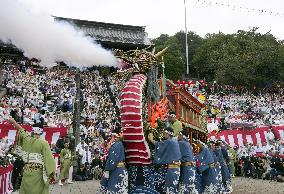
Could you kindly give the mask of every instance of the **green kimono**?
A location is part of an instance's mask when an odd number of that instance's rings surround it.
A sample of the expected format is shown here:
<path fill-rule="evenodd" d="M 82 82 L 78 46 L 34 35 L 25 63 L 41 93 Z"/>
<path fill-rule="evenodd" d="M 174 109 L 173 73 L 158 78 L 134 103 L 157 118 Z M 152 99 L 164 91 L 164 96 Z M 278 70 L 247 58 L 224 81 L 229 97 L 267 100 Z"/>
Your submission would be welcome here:
<path fill-rule="evenodd" d="M 235 164 L 237 160 L 237 155 L 236 151 L 232 148 L 230 148 L 228 154 L 229 152 L 230 162 L 231 174 L 234 175 L 235 175 Z"/>
<path fill-rule="evenodd" d="M 55 161 L 52 155 L 49 145 L 46 141 L 39 138 L 35 138 L 30 136 L 24 129 L 19 129 L 17 141 L 17 147 L 15 153 L 21 156 L 26 164 L 24 169 L 23 176 L 20 189 L 19 194 L 49 194 L 49 181 L 48 177 L 54 172 L 56 167 L 55 165 Z M 27 166 L 32 164 L 36 164 L 41 167 L 36 169 L 27 168 Z"/>
<path fill-rule="evenodd" d="M 72 160 L 71 162 L 71 151 L 68 149 L 65 148 L 61 150 L 60 157 L 61 166 L 60 175 L 59 179 L 61 180 L 65 179 L 68 179 L 69 175 L 69 171 L 71 164 Z"/>

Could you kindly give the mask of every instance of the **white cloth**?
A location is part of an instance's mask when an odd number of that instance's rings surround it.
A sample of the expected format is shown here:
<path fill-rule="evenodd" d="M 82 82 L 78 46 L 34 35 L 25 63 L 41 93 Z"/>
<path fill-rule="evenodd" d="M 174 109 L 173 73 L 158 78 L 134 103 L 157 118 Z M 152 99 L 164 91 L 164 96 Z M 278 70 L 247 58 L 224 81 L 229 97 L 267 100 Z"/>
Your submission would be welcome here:
<path fill-rule="evenodd" d="M 89 163 L 89 165 L 92 161 L 91 162 L 92 157 L 91 156 L 91 152 L 89 150 L 85 151 L 87 150 L 82 150 L 82 159 L 81 160 L 82 164 Z"/>
<path fill-rule="evenodd" d="M 80 152 L 83 148 L 84 147 L 88 146 L 87 145 L 84 141 L 84 146 L 82 146 L 81 141 L 76 147 L 76 152 Z"/>

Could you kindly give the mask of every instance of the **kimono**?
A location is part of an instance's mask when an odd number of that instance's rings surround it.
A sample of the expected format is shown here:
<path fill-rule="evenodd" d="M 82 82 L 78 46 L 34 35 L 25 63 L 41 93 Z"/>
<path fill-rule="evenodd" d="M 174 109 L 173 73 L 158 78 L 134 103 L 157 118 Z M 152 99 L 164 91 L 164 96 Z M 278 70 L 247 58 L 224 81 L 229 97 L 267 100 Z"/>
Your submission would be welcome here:
<path fill-rule="evenodd" d="M 226 152 L 226 150 L 221 151 L 223 150 L 220 148 L 216 148 L 215 153 L 217 157 L 221 167 L 222 181 L 224 189 L 224 193 L 230 193 L 232 192 L 231 177 L 228 167 L 225 160 L 224 156 L 226 157 L 227 157 L 227 161 L 229 159 L 228 154 L 227 152 L 225 155 L 223 155 L 223 152 Z"/>
<path fill-rule="evenodd" d="M 222 194 L 224 192 L 224 188 L 222 180 L 221 167 L 217 157 L 215 153 L 215 150 L 211 149 L 209 149 L 214 161 L 215 166 L 215 170 L 217 174 L 217 181 L 218 179 L 217 188 L 217 193 L 215 194 Z"/>
<path fill-rule="evenodd" d="M 164 190 L 167 194 L 177 194 L 178 192 L 178 187 L 180 171 L 180 167 L 178 165 L 174 165 L 172 164 L 176 161 L 180 161 L 181 157 L 181 155 L 179 145 L 177 141 L 172 139 L 173 138 L 170 138 L 166 140 L 161 142 L 157 142 L 156 145 L 155 150 L 154 163 L 160 165 L 168 165 L 166 172 Z M 158 183 L 161 180 L 157 180 Z"/>
<path fill-rule="evenodd" d="M 61 150 L 60 157 L 61 167 L 60 171 L 60 175 L 59 180 L 68 179 L 69 177 L 69 171 L 71 164 L 72 160 L 71 162 L 71 151 L 68 149 L 65 148 Z"/>
<path fill-rule="evenodd" d="M 109 177 L 107 177 L 103 176 L 100 183 L 101 185 L 99 193 L 102 194 L 127 194 L 128 192 L 128 174 L 126 169 L 124 165 L 122 165 L 125 159 L 125 152 L 123 144 L 120 140 L 116 140 L 111 146 L 109 150 L 109 154 L 105 165 L 105 170 L 109 175 Z"/>
<path fill-rule="evenodd" d="M 198 176 L 198 180 L 197 185 L 198 183 L 198 189 L 199 193 L 208 194 L 216 194 L 218 191 L 218 176 L 215 169 L 214 160 L 212 155 L 209 150 L 205 145 L 200 152 L 196 157 Z"/>
<path fill-rule="evenodd" d="M 179 189 L 179 193 L 182 194 L 197 194 L 198 192 L 195 187 L 195 182 L 196 170 L 194 164 L 195 166 L 195 161 L 191 146 L 188 141 L 183 140 L 178 142 L 179 144 L 181 155 L 181 167 L 180 172 Z"/>
<path fill-rule="evenodd" d="M 26 163 L 24 169 L 23 176 L 20 189 L 19 194 L 49 194 L 49 178 L 51 174 L 55 172 L 56 167 L 54 158 L 53 158 L 51 150 L 47 141 L 37 138 L 31 137 L 25 130 L 21 128 L 18 132 L 16 149 L 15 150 L 15 154 L 19 155 L 23 160 Z"/>

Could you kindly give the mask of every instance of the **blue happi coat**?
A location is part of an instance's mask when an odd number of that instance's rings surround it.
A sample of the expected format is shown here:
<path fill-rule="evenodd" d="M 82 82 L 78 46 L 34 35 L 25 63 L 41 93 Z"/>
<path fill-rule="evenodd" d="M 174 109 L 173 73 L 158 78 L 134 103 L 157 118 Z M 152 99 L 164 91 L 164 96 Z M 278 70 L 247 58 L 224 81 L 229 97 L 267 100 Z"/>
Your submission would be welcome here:
<path fill-rule="evenodd" d="M 216 194 L 222 194 L 224 190 L 223 182 L 222 181 L 221 166 L 215 153 L 215 150 L 211 149 L 209 149 L 212 156 L 213 157 L 215 166 L 215 170 L 217 174 L 218 185 L 217 188 L 218 190 Z"/>
<path fill-rule="evenodd" d="M 118 167 L 118 163 L 123 162 L 125 159 L 125 152 L 124 147 L 122 142 L 118 140 L 113 143 L 109 150 L 109 155 L 106 162 L 105 167 L 105 171 L 109 173 L 109 177 L 102 177 L 101 182 L 101 187 L 99 193 L 103 194 L 107 193 L 108 194 L 127 194 L 128 192 L 128 175 L 127 171 L 125 167 Z"/>
<path fill-rule="evenodd" d="M 177 141 L 172 139 L 173 138 L 170 138 L 166 140 L 161 142 L 157 142 L 156 145 L 155 152 L 154 163 L 160 165 L 165 165 L 172 164 L 176 161 L 180 161 L 181 157 L 181 155 L 179 145 Z M 177 194 L 178 192 L 178 184 L 180 172 L 180 168 L 176 168 L 167 168 L 167 170 L 165 178 L 165 182 L 164 191 L 168 194 Z"/>
<path fill-rule="evenodd" d="M 197 163 L 198 164 L 197 169 L 198 173 L 197 188 L 199 193 L 208 194 L 214 194 L 218 193 L 218 175 L 215 169 L 214 164 L 214 160 L 212 155 L 209 150 L 205 145 L 200 152 L 196 157 Z"/>
<path fill-rule="evenodd" d="M 179 144 L 181 155 L 181 161 L 182 165 L 181 168 L 180 177 L 179 184 L 180 182 L 179 189 L 179 193 L 182 194 L 196 194 L 198 193 L 195 186 L 196 170 L 195 166 L 194 165 L 190 166 L 183 166 L 183 163 L 188 162 L 192 162 L 190 163 L 195 164 L 195 159 L 193 154 L 192 147 L 189 143 L 188 141 L 184 140 L 178 142 Z"/>
<path fill-rule="evenodd" d="M 215 151 L 215 153 L 221 166 L 222 181 L 224 189 L 224 193 L 230 193 L 232 192 L 231 177 L 228 166 L 227 165 L 226 161 L 229 161 L 229 158 L 227 150 L 223 149 L 224 148 L 217 147 Z"/>

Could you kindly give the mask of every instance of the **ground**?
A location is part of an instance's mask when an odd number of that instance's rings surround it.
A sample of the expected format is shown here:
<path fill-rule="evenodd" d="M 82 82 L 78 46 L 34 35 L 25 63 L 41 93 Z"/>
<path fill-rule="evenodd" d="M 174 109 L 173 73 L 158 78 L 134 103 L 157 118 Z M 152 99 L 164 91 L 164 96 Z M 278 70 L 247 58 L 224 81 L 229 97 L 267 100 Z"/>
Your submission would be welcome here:
<path fill-rule="evenodd" d="M 276 182 L 272 182 L 265 180 L 266 181 L 256 179 L 242 178 L 233 178 L 233 186 L 234 190 L 233 194 L 284 194 L 284 183 Z M 62 187 L 55 185 L 51 186 L 51 194 L 96 194 L 97 191 L 99 186 L 99 182 L 97 181 L 88 181 L 84 182 L 74 182 L 74 184 L 70 185 L 65 185 Z"/>

